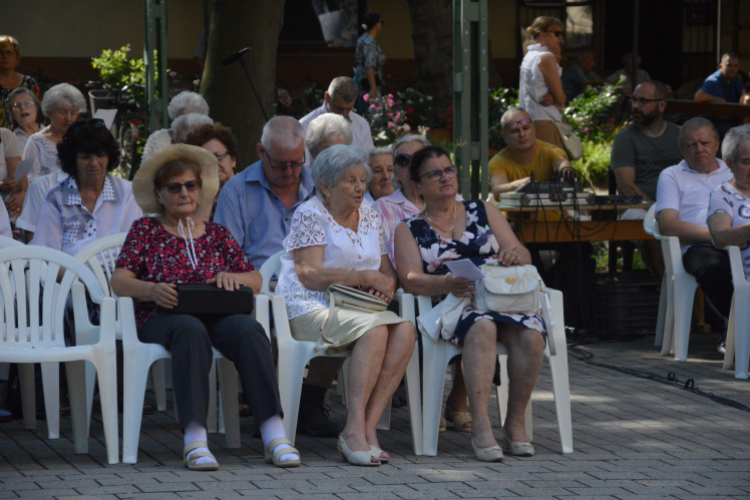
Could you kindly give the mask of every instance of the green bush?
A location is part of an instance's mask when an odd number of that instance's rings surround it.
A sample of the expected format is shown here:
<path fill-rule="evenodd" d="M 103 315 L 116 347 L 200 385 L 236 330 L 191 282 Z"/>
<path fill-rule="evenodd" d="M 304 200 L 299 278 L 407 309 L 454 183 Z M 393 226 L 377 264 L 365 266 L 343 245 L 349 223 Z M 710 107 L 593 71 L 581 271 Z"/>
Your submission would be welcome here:
<path fill-rule="evenodd" d="M 519 102 L 517 89 L 500 87 L 490 92 L 489 99 L 488 127 L 489 131 L 489 147 L 498 151 L 507 146 L 501 134 L 500 120 L 503 114 L 511 107 L 518 106 Z"/>
<path fill-rule="evenodd" d="M 612 139 L 617 131 L 617 122 L 616 117 L 618 109 L 617 105 L 623 97 L 620 91 L 623 80 L 617 83 L 604 85 L 598 90 L 590 87 L 585 89 L 584 93 L 570 102 L 563 111 L 563 120 L 571 126 L 582 141 L 606 142 Z"/>
<path fill-rule="evenodd" d="M 582 159 L 571 163 L 573 167 L 579 174 L 579 177 L 583 179 L 586 183 L 602 187 L 607 186 L 608 175 L 608 171 L 610 164 L 610 158 L 613 141 L 613 139 L 608 139 L 610 140 L 597 142 L 589 140 L 582 140 L 583 154 Z"/>

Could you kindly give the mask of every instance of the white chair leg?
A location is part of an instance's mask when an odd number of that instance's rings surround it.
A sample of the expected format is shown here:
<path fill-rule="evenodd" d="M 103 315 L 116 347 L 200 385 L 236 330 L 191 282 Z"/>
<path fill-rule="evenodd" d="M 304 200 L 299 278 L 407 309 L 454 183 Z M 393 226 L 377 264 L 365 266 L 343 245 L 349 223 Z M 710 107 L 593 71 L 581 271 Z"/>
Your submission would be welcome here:
<path fill-rule="evenodd" d="M 668 297 L 667 280 L 667 276 L 665 272 L 662 280 L 658 316 L 655 339 L 655 346 L 661 346 L 663 340 L 666 322 Z"/>
<path fill-rule="evenodd" d="M 43 383 L 43 389 L 48 430 L 48 435 L 49 439 L 59 439 L 60 404 L 59 383 L 59 375 L 60 363 L 41 363 L 41 368 Z"/>
<path fill-rule="evenodd" d="M 557 352 L 556 356 L 547 356 L 551 373 L 558 425 L 563 453 L 573 453 L 573 445 L 571 407 L 567 349 L 566 342 L 556 342 Z M 563 298 L 562 293 L 557 292 L 552 294 L 552 310 L 557 311 L 560 319 L 554 322 L 553 330 L 555 335 L 555 339 L 564 339 L 564 323 L 562 314 L 563 308 Z"/>
<path fill-rule="evenodd" d="M 123 463 L 137 463 L 138 447 L 142 421 L 142 411 L 148 376 L 148 368 L 142 363 L 129 363 L 126 356 L 123 369 L 124 375 L 123 420 Z"/>
<path fill-rule="evenodd" d="M 734 335 L 734 346 L 735 378 L 740 379 L 748 379 L 748 371 L 750 363 L 750 311 L 745 306 L 741 311 L 737 311 L 735 317 L 735 322 L 733 331 Z M 741 303 L 746 304 L 746 295 L 741 296 Z"/>
<path fill-rule="evenodd" d="M 238 375 L 233 363 L 225 358 L 218 358 L 214 364 L 218 366 L 219 381 L 221 389 L 221 396 L 226 436 L 226 448 L 240 448 L 241 444 L 239 414 L 238 389 Z"/>
<path fill-rule="evenodd" d="M 166 411 L 167 407 L 166 394 L 166 365 L 165 360 L 158 360 L 152 365 L 151 370 L 154 392 L 157 404 L 157 410 L 160 412 Z"/>
<path fill-rule="evenodd" d="M 342 403 L 346 408 L 348 404 L 348 376 L 350 365 L 350 358 L 346 358 L 344 362 L 340 371 L 341 376 L 342 380 L 342 387 L 341 391 Z"/>
<path fill-rule="evenodd" d="M 83 361 L 65 362 L 68 393 L 73 431 L 73 439 L 76 454 L 87 454 L 89 449 L 88 444 L 88 435 L 86 407 L 86 396 L 87 391 L 86 382 L 86 368 Z"/>
<path fill-rule="evenodd" d="M 688 356 L 688 350 L 690 330 L 690 325 L 695 293 L 697 286 L 694 280 L 687 280 L 675 281 L 674 298 L 675 296 L 674 309 L 675 325 L 673 338 L 675 358 L 676 361 L 686 361 Z"/>
<path fill-rule="evenodd" d="M 113 363 L 111 357 L 102 355 L 100 359 L 94 360 L 97 371 L 97 375 L 99 382 L 99 389 L 102 412 L 102 416 L 108 460 L 109 465 L 119 463 L 118 417 L 117 386 L 117 377 L 116 362 Z M 141 395 L 145 393 L 145 383 L 148 372 L 148 368 L 144 367 L 141 370 L 144 375 Z M 142 415 L 143 398 L 141 399 L 140 404 L 129 409 Z"/>
<path fill-rule="evenodd" d="M 89 362 L 85 362 L 86 399 L 87 428 L 86 433 L 88 437 L 95 390 L 96 378 L 96 370 L 94 365 Z"/>
<path fill-rule="evenodd" d="M 674 279 L 668 280 L 667 297 L 667 308 L 665 318 L 665 322 L 664 333 L 661 344 L 661 355 L 669 355 L 672 349 L 674 335 L 675 321 L 674 317 L 675 315 L 674 290 Z"/>
<path fill-rule="evenodd" d="M 507 410 L 509 386 L 509 378 L 507 368 L 508 355 L 500 355 L 498 358 L 500 366 L 500 378 L 501 384 L 496 387 L 496 391 L 498 407 L 498 417 L 500 422 L 500 426 L 503 427 L 505 422 L 505 418 L 507 414 Z"/>
<path fill-rule="evenodd" d="M 731 370 L 735 368 L 735 342 L 736 320 L 735 300 L 733 298 L 728 324 L 726 344 L 723 366 L 723 369 L 727 370 Z"/>
<path fill-rule="evenodd" d="M 420 385 L 419 358 L 419 351 L 416 344 L 405 373 L 405 380 L 410 416 L 411 427 L 413 443 L 413 451 L 415 455 L 423 455 L 422 404 Z"/>
<path fill-rule="evenodd" d="M 425 364 L 423 375 L 423 451 L 425 456 L 436 456 L 438 443 L 439 424 L 444 392 L 445 378 L 448 363 L 450 359 L 448 346 L 438 345 L 429 337 L 423 340 L 423 350 L 424 358 L 430 362 Z"/>
<path fill-rule="evenodd" d="M 35 386 L 35 379 L 34 364 L 29 363 L 18 364 L 23 414 L 23 425 L 24 429 L 31 430 L 36 429 L 36 409 Z"/>
<path fill-rule="evenodd" d="M 295 346 L 285 349 L 280 348 L 278 364 L 280 368 L 278 373 L 280 397 L 284 415 L 283 421 L 287 437 L 293 445 L 296 439 L 296 432 L 304 371 L 305 366 L 308 360 L 304 349 L 300 349 Z"/>
<path fill-rule="evenodd" d="M 216 369 L 217 361 L 215 358 L 212 362 L 211 368 L 209 372 L 209 392 L 208 403 L 207 426 L 208 433 L 216 433 L 218 430 L 218 413 L 217 390 Z"/>

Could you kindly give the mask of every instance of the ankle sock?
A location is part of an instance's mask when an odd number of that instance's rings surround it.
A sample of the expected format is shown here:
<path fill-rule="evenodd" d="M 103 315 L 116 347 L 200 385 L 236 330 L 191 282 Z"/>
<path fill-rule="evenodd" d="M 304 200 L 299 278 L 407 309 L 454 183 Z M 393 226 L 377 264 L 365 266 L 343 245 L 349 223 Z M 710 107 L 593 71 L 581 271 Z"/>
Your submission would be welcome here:
<path fill-rule="evenodd" d="M 186 446 L 192 442 L 199 441 L 207 442 L 207 429 L 195 420 L 193 420 L 184 428 L 184 445 Z M 205 464 L 217 463 L 217 461 L 210 457 L 201 457 L 196 460 L 196 464 L 202 465 Z M 193 454 L 197 452 L 211 452 L 207 447 L 200 447 L 193 450 L 188 454 L 188 458 Z"/>
<path fill-rule="evenodd" d="M 281 417 L 278 414 L 270 418 L 260 424 L 260 430 L 262 439 L 264 444 L 264 448 L 267 448 L 270 442 L 277 438 L 286 437 L 286 435 Z M 295 453 L 288 453 L 281 456 L 279 461 L 297 460 L 301 457 Z M 285 448 L 293 448 L 287 444 L 281 444 L 276 446 L 272 452 L 274 454 Z"/>

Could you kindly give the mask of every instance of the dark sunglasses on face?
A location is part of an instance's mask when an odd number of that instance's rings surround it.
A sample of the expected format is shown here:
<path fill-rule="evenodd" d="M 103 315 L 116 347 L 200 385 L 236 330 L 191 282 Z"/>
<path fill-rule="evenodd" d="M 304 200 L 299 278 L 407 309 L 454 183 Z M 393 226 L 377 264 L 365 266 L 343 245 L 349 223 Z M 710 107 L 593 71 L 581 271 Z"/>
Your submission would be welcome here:
<path fill-rule="evenodd" d="M 561 38 L 563 37 L 563 32 L 559 30 L 555 30 L 553 31 L 548 31 L 548 33 L 553 33 L 556 37 Z"/>
<path fill-rule="evenodd" d="M 454 178 L 457 173 L 457 168 L 454 166 L 450 166 L 443 170 L 437 169 L 426 173 L 419 176 L 418 180 L 426 176 L 428 176 L 430 180 L 434 181 L 438 181 L 443 179 L 444 174 L 447 179 Z"/>
<path fill-rule="evenodd" d="M 64 141 L 68 136 L 70 134 L 77 129 L 87 125 L 91 127 L 100 128 L 106 128 L 104 120 L 95 118 L 93 119 L 81 120 L 73 122 L 68 128 L 63 139 Z"/>
<path fill-rule="evenodd" d="M 162 186 L 158 189 L 164 189 L 165 187 L 170 194 L 181 194 L 183 186 L 188 192 L 193 192 L 201 188 L 201 183 L 196 180 L 192 180 L 185 183 L 170 183 Z"/>
<path fill-rule="evenodd" d="M 400 154 L 395 157 L 394 160 L 395 164 L 400 167 L 407 167 L 410 163 L 412 155 L 404 153 L 405 154 Z"/>

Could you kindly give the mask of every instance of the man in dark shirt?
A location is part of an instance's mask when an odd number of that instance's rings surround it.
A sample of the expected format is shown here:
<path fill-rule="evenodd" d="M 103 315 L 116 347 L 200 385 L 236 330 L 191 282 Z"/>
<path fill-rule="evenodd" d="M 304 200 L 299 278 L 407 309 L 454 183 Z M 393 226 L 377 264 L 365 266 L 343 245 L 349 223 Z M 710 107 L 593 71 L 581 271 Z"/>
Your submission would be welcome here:
<path fill-rule="evenodd" d="M 739 56 L 735 53 L 726 53 L 722 57 L 719 69 L 705 80 L 703 85 L 695 94 L 694 100 L 699 103 L 708 102 L 731 103 L 739 103 L 743 90 L 742 81 L 738 75 L 739 69 Z"/>
<path fill-rule="evenodd" d="M 589 51 L 580 56 L 578 61 L 570 65 L 565 71 L 562 77 L 563 90 L 567 98 L 567 102 L 570 102 L 583 92 L 584 86 L 589 84 L 602 82 L 601 78 L 593 71 L 595 64 L 595 58 L 593 53 Z"/>

